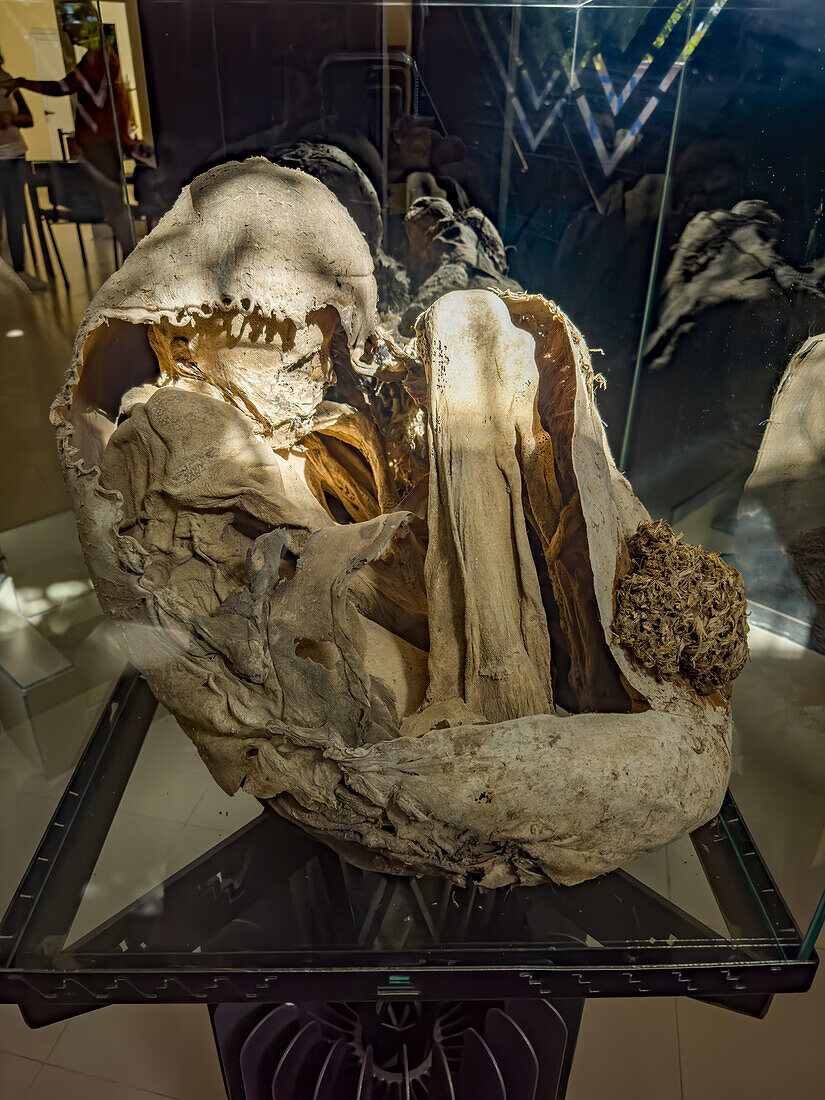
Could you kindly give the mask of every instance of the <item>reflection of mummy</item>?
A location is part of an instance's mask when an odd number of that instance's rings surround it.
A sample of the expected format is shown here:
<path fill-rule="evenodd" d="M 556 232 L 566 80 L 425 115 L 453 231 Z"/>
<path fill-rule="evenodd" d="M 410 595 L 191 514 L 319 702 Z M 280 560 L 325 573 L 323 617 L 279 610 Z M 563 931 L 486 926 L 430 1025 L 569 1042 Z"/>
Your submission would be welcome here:
<path fill-rule="evenodd" d="M 694 217 L 686 227 L 676 247 L 672 261 L 663 282 L 663 297 L 657 330 L 650 335 L 645 348 L 652 369 L 663 367 L 671 360 L 680 339 L 694 328 L 704 311 L 727 302 L 753 303 L 766 300 L 773 291 L 800 291 L 823 298 L 823 270 L 811 274 L 795 269 L 777 251 L 781 218 L 762 200 L 745 200 L 729 210 L 704 211 Z"/>

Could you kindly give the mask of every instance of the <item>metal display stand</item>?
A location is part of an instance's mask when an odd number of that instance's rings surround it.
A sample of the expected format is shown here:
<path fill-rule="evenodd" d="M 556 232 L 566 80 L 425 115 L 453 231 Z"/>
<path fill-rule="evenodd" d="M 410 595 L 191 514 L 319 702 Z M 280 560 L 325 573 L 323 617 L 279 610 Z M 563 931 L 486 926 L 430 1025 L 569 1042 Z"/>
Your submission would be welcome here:
<path fill-rule="evenodd" d="M 155 711 L 156 702 L 140 674 L 128 669 L 115 689 L 0 927 L 0 1001 L 16 1003 L 32 1027 L 112 1003 L 208 1003 L 231 1100 L 256 1100 L 259 1096 L 372 1100 L 407 1097 L 488 1099 L 563 1097 L 584 999 L 602 996 L 685 995 L 760 1017 L 775 993 L 808 990 L 817 965 L 728 794 L 718 817 L 692 834 L 693 845 L 730 934 L 725 937 L 620 869 L 575 887 L 543 886 L 493 891 L 456 887 L 438 877 L 409 879 L 358 870 L 270 809 L 82 938 L 69 944 L 67 938 Z"/>

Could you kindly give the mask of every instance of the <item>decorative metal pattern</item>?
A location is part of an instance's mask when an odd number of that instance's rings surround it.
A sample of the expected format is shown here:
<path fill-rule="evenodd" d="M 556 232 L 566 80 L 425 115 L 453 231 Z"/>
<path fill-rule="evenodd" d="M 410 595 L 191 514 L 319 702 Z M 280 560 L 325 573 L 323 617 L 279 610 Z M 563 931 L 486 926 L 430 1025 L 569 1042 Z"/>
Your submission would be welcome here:
<path fill-rule="evenodd" d="M 522 51 L 518 54 L 516 80 L 511 80 L 505 58 L 505 52 L 496 41 L 495 18 L 476 8 L 473 14 L 530 150 L 536 152 L 558 119 L 564 107 L 572 102 L 576 104 L 585 126 L 585 130 L 605 177 L 610 177 L 630 150 L 686 63 L 701 43 L 714 21 L 726 5 L 727 0 L 715 0 L 691 33 L 634 117 L 617 132 L 616 141 L 610 149 L 602 127 L 596 122 L 596 110 L 581 80 L 589 66 L 594 69 L 612 115 L 616 117 L 632 100 L 641 99 L 648 74 L 690 6 L 692 0 L 679 0 L 620 92 L 616 92 L 603 53 L 597 48 L 587 48 L 577 60 L 573 51 L 566 51 L 562 57 L 553 60 L 550 75 L 531 72 L 530 63 Z M 563 73 L 568 77 L 563 88 L 558 82 Z M 539 114 L 544 107 L 547 111 L 543 119 Z M 559 90 L 554 99 L 552 94 L 557 85 Z M 524 92 L 520 93 L 518 84 L 524 85 Z"/>
<path fill-rule="evenodd" d="M 352 1100 L 537 1100 L 551 1100 L 559 1094 L 560 1073 L 577 1028 L 580 1005 L 567 1022 L 556 1007 L 545 1001 L 423 1003 L 397 1001 L 374 1004 L 282 1004 L 275 1006 L 218 1005 L 213 1012 L 213 1024 L 230 1100 Z"/>

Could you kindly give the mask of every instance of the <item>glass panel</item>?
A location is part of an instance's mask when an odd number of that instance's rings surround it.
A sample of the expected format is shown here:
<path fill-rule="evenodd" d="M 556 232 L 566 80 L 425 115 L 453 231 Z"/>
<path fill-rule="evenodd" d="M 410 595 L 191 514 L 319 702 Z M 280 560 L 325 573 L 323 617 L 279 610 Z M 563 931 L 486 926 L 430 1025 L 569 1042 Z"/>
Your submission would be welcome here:
<path fill-rule="evenodd" d="M 825 497 L 822 439 L 825 432 L 825 392 L 821 336 L 825 322 L 822 292 L 822 193 L 825 165 L 822 147 L 809 136 L 822 125 L 825 71 L 814 41 L 825 32 L 823 6 L 806 0 L 782 4 L 696 5 L 697 31 L 719 7 L 713 30 L 690 56 L 666 210 L 662 252 L 652 288 L 650 318 L 639 360 L 639 401 L 628 429 L 627 472 L 653 514 L 662 514 L 689 541 L 719 553 L 743 573 L 749 598 L 751 661 L 734 686 L 733 710 L 736 732 L 731 789 L 780 888 L 812 943 L 821 927 L 822 911 L 814 918 L 825 880 L 825 652 L 822 627 Z"/>
<path fill-rule="evenodd" d="M 426 300 L 403 218 L 416 195 L 438 195 L 459 212 L 477 206 L 501 236 L 513 281 L 559 302 L 601 355 L 595 362 L 607 384 L 598 401 L 610 443 L 649 509 L 744 572 L 751 602 L 751 662 L 733 691 L 737 733 L 732 790 L 800 923 L 808 924 L 823 888 L 825 775 L 821 566 L 822 501 L 806 463 L 821 436 L 822 383 L 797 402 L 808 411 L 801 434 L 777 419 L 770 405 L 793 351 L 822 329 L 823 200 L 822 69 L 823 11 L 817 0 L 695 3 L 683 0 L 588 4 L 346 3 L 281 0 L 105 0 L 100 4 L 1 0 L 3 72 L 26 79 L 2 101 L 17 114 L 24 149 L 1 159 L 7 234 L 0 284 L 0 339 L 12 394 L 0 430 L 2 586 L 0 590 L 0 777 L 15 806 L 6 836 L 25 832 L 32 849 L 119 664 L 85 573 L 47 419 L 87 302 L 195 175 L 214 164 L 251 155 L 295 158 L 299 140 L 337 145 L 367 173 L 381 202 L 382 230 L 350 196 L 350 210 L 371 243 L 387 303 L 402 263 L 413 281 L 397 320 L 404 336 Z M 286 876 L 290 901 L 276 926 L 256 917 L 218 930 L 211 950 L 252 951 L 267 928 L 286 950 L 333 942 L 357 946 L 510 945 L 522 950 L 579 943 L 582 930 L 557 919 L 558 892 L 516 890 L 485 898 L 429 880 L 381 885 L 308 842 L 308 857 Z M 259 813 L 254 799 L 223 796 L 170 716 L 160 712 L 151 729 L 70 932 L 76 942 L 138 900 L 162 916 L 167 900 L 158 885 L 224 842 Z M 673 941 L 683 943 L 692 919 L 716 946 L 776 943 L 770 919 L 757 931 L 729 930 L 690 837 L 629 863 L 626 873 L 674 905 Z M 649 913 L 633 931 L 586 930 L 589 947 L 670 942 Z M 336 933 L 317 911 L 326 890 L 364 917 Z M 747 478 L 792 446 L 806 450 L 793 477 Z M 1 885 L 13 888 L 23 855 L 6 867 Z M 286 825 L 272 835 L 303 848 Z"/>
<path fill-rule="evenodd" d="M 681 70 L 678 61 L 685 46 L 690 15 L 688 3 L 607 5 L 433 6 L 420 16 L 417 61 L 443 126 L 462 139 L 467 150 L 466 187 L 469 198 L 495 217 L 509 255 L 510 275 L 525 287 L 558 301 L 594 347 L 604 351 L 594 364 L 608 382 L 599 395 L 599 409 L 615 454 L 620 447 L 642 317 Z M 452 77 L 456 67 L 465 75 L 458 89 Z"/>
<path fill-rule="evenodd" d="M 265 967 L 267 958 L 311 957 L 346 966 L 353 952 L 377 951 L 384 958 L 410 950 L 427 951 L 417 962 L 438 964 L 455 951 L 519 966 L 518 957 L 551 960 L 554 952 L 585 947 L 645 952 L 666 950 L 704 953 L 723 951 L 722 958 L 759 958 L 762 952 L 793 947 L 795 937 L 773 925 L 769 913 L 749 927 L 729 925 L 689 837 L 628 863 L 621 877 L 614 874 L 574 888 L 536 887 L 493 892 L 459 888 L 432 876 L 413 880 L 359 871 L 323 845 L 306 836 L 241 791 L 230 798 L 217 788 L 173 718 L 160 708 L 150 728 L 81 901 L 67 941 L 68 965 L 98 966 L 110 955 L 115 966 L 148 965 L 145 957 L 175 954 L 175 966 L 232 965 L 229 957 L 251 955 Z M 712 828 L 698 844 L 727 843 L 724 830 Z M 734 843 L 730 853 L 748 854 Z M 98 814 L 93 804 L 82 812 Z M 226 906 L 217 896 L 226 890 Z"/>
<path fill-rule="evenodd" d="M 230 799 L 211 779 L 191 742 L 181 731 L 174 718 L 160 707 L 134 768 L 68 937 L 70 945 L 133 903 L 260 814 L 261 806 L 254 798 L 241 792 Z M 163 909 L 162 891 L 154 900 L 159 911 Z"/>
<path fill-rule="evenodd" d="M 4 902 L 19 879 L 123 664 L 114 647 L 87 572 L 57 458 L 48 410 L 71 358 L 71 342 L 88 300 L 134 246 L 135 231 L 131 207 L 125 204 L 123 154 L 149 133 L 135 4 L 54 3 L 50 0 L 14 3 L 0 2 L 0 186 L 4 231 L 0 269 L 0 357 L 4 366 L 0 422 L 0 779 L 4 818 L 1 886 Z"/>
<path fill-rule="evenodd" d="M 1 532 L 0 543 L 3 554 L 0 596 L 0 802 L 2 806 L 0 877 L 0 909 L 8 902 L 52 814 L 123 665 L 91 585 L 77 538 L 74 512 L 66 511 Z"/>

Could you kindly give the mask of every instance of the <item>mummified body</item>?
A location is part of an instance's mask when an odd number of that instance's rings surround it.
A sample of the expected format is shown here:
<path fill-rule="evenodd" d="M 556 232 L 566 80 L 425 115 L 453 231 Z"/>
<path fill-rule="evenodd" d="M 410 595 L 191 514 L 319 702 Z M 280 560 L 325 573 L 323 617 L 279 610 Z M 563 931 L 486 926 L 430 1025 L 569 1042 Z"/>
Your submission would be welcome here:
<path fill-rule="evenodd" d="M 718 810 L 730 763 L 729 685 L 746 657 L 744 603 L 739 575 L 702 550 L 682 547 L 664 525 L 653 525 L 612 461 L 594 405 L 592 371 L 583 339 L 557 307 L 535 296 L 474 290 L 444 295 L 418 320 L 416 341 L 403 351 L 381 337 L 369 249 L 344 210 L 322 184 L 297 172 L 255 160 L 216 169 L 195 181 L 93 301 L 80 329 L 72 369 L 52 413 L 85 551 L 103 606 L 117 625 L 125 650 L 191 738 L 217 781 L 230 793 L 242 787 L 365 866 L 401 873 L 437 872 L 486 884 L 581 881 L 701 824 Z"/>

